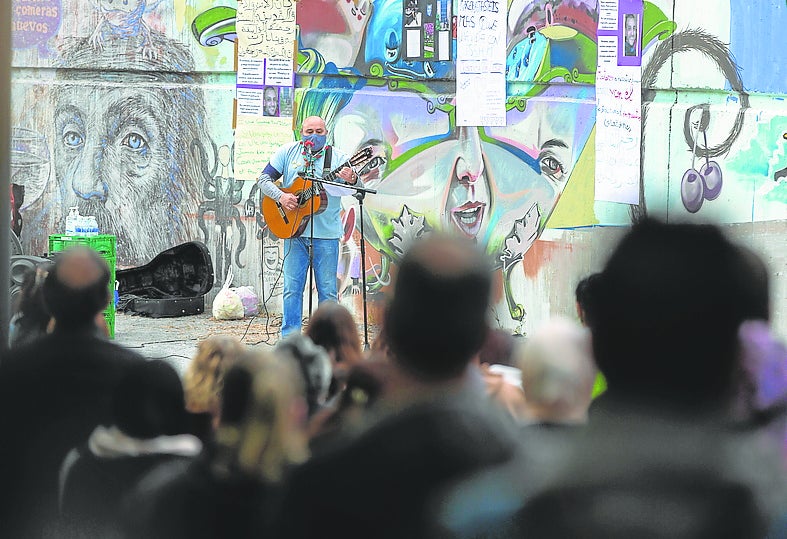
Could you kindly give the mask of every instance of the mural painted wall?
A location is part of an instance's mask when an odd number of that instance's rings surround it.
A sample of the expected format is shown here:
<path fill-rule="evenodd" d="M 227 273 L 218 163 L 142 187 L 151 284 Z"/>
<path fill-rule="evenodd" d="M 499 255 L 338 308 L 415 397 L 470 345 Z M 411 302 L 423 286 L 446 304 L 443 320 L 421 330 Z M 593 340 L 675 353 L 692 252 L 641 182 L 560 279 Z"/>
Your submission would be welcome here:
<path fill-rule="evenodd" d="M 42 2 L 15 1 L 13 112 L 14 116 L 12 183 L 24 186 L 21 239 L 27 253 L 45 253 L 48 234 L 62 232 L 68 207 L 78 206 L 82 214 L 97 216 L 101 230 L 118 235 L 118 265 L 133 266 L 144 264 L 162 250 L 188 240 L 201 238 L 211 245 L 217 265 L 233 256 L 237 264 L 245 248 L 247 223 L 242 222 L 237 206 L 241 186 L 232 181 L 233 132 L 231 123 L 234 83 L 232 40 L 207 44 L 194 23 L 204 12 L 217 9 L 212 2 L 178 3 L 132 0 L 128 2 L 52 0 L 40 17 Z"/>
<path fill-rule="evenodd" d="M 494 313 L 498 325 L 525 333 L 552 314 L 573 314 L 573 287 L 581 277 L 600 268 L 612 243 L 632 220 L 649 213 L 672 219 L 723 222 L 737 238 L 764 253 L 774 272 L 775 324 L 787 336 L 787 268 L 787 111 L 784 67 L 762 59 L 762 50 L 776 51 L 787 8 L 782 0 L 718 1 L 712 11 L 691 0 L 645 2 L 643 21 L 643 103 L 642 188 L 637 206 L 594 200 L 596 31 L 599 10 L 595 0 L 517 0 L 494 2 L 507 14 L 505 127 L 459 127 L 456 122 L 455 73 L 458 0 L 302 0 L 297 3 L 296 118 L 318 113 L 328 121 L 333 144 L 347 153 L 372 144 L 378 157 L 364 171 L 366 184 L 379 192 L 365 199 L 363 215 L 370 314 L 374 323 L 396 262 L 412 240 L 431 230 L 448 229 L 475 239 L 496 260 L 499 286 Z M 235 180 L 233 133 L 235 2 L 130 0 L 120 8 L 110 0 L 14 0 L 13 183 L 23 187 L 21 239 L 27 253 L 44 253 L 48 234 L 63 230 L 66 211 L 76 204 L 83 214 L 97 214 L 102 230 L 117 233 L 119 266 L 141 265 L 164 249 L 188 239 L 202 239 L 211 248 L 218 283 L 232 266 L 236 284 L 250 284 L 264 292 L 269 312 L 280 308 L 280 251 L 258 212 L 258 192 L 251 182 Z M 346 198 L 341 278 L 342 301 L 360 314 L 360 208 L 354 198 Z"/>

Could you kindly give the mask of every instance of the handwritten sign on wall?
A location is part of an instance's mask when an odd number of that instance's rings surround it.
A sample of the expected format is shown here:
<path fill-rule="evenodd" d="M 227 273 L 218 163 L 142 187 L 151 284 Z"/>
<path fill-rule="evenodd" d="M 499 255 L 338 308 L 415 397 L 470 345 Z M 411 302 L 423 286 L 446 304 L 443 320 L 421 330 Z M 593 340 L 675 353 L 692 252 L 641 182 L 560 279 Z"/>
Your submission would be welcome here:
<path fill-rule="evenodd" d="M 235 177 L 244 180 L 255 181 L 276 150 L 282 145 L 293 140 L 292 118 L 239 115 L 235 132 L 236 156 L 235 169 Z"/>
<path fill-rule="evenodd" d="M 461 126 L 504 126 L 506 122 L 506 91 L 505 72 L 506 50 L 506 2 L 502 0 L 459 0 L 457 13 L 456 104 L 457 124 Z"/>
<path fill-rule="evenodd" d="M 296 9 L 294 0 L 238 0 L 236 27 L 238 38 L 238 58 L 277 58 L 292 59 L 294 54 L 294 48 Z"/>
<path fill-rule="evenodd" d="M 636 58 L 623 48 L 628 46 L 624 38 L 625 21 L 632 18 L 631 13 L 641 19 L 642 3 L 636 0 L 602 0 L 600 4 L 598 36 L 598 63 L 596 78 L 596 154 L 595 199 L 630 204 L 639 204 L 640 180 L 640 153 L 642 128 L 641 109 L 641 69 Z M 638 44 L 632 49 L 637 55 L 641 55 Z"/>
<path fill-rule="evenodd" d="M 236 29 L 238 34 L 236 96 L 235 147 L 236 162 L 235 167 L 236 177 L 245 180 L 254 181 L 277 149 L 283 144 L 293 140 L 292 124 L 293 68 L 296 11 L 294 0 L 238 0 Z"/>

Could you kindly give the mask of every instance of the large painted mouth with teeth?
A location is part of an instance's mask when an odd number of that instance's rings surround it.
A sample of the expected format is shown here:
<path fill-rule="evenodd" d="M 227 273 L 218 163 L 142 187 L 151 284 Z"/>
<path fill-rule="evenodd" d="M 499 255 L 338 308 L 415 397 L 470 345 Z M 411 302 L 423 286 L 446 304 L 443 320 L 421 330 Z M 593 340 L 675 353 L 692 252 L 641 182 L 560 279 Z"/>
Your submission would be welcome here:
<path fill-rule="evenodd" d="M 479 202 L 472 202 L 468 201 L 460 206 L 456 207 L 451 210 L 451 216 L 454 224 L 463 234 L 471 238 L 476 237 L 480 229 L 484 216 L 486 204 Z"/>

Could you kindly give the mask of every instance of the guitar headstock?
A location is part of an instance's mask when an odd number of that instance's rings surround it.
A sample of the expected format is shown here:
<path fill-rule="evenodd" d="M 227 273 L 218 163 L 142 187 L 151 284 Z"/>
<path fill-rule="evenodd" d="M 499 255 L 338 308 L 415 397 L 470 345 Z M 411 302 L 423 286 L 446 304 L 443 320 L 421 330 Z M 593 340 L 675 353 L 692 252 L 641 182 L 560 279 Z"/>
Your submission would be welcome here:
<path fill-rule="evenodd" d="M 363 164 L 367 161 L 372 158 L 373 154 L 373 150 L 372 146 L 367 146 L 357 151 L 349 160 L 350 165 L 354 167 L 359 166 Z"/>

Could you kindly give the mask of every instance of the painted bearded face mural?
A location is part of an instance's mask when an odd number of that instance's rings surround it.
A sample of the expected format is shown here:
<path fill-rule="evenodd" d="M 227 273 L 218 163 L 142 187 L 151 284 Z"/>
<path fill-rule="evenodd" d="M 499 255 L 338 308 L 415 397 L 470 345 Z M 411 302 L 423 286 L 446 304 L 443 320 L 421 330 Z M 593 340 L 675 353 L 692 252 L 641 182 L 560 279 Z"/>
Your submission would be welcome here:
<path fill-rule="evenodd" d="M 188 52 L 176 42 L 153 32 L 149 44 L 163 53 L 158 55 L 146 55 L 123 39 L 104 38 L 100 50 L 84 39 L 73 39 L 62 48 L 63 69 L 58 72 L 60 83 L 54 93 L 54 130 L 52 143 L 57 194 L 55 205 L 49 208 L 49 218 L 55 229 L 70 207 L 77 206 L 83 215 L 96 215 L 102 232 L 117 235 L 118 263 L 129 265 L 144 264 L 159 252 L 195 237 L 194 217 L 199 200 L 197 157 L 189 151 L 191 142 L 200 139 L 204 108 L 201 92 L 191 76 L 172 72 L 179 70 L 191 71 L 192 62 Z M 94 73 L 78 69 L 96 64 L 103 66 L 99 81 Z"/>

